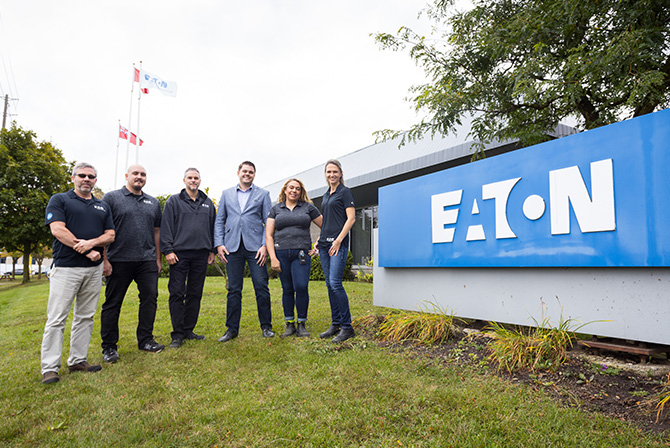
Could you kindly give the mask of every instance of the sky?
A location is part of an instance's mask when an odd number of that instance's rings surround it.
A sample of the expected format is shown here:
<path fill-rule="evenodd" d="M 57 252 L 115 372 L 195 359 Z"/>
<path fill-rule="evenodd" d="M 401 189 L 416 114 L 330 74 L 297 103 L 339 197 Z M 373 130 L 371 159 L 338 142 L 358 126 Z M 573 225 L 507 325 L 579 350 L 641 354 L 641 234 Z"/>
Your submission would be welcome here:
<path fill-rule="evenodd" d="M 137 134 L 137 87 L 132 100 L 132 121 L 129 126 L 133 64 L 179 85 L 175 99 L 152 90 L 140 100 L 139 136 L 144 142 L 137 158 L 149 173 L 145 192 L 153 196 L 180 192 L 184 170 L 193 166 L 201 170 L 202 184 L 214 198 L 237 182 L 237 164 L 251 159 L 257 166 L 256 184 L 263 186 L 375 143 L 374 131 L 385 129 L 407 129 L 421 118 L 406 100 L 410 86 L 426 82 L 423 72 L 406 53 L 379 49 L 370 33 L 395 32 L 404 25 L 427 35 L 431 28 L 426 16 L 416 17 L 427 4 L 425 0 L 250 0 L 240 1 L 193 0 L 189 1 L 157 0 L 103 2 L 87 0 L 0 0 L 0 52 L 3 71 L 0 75 L 0 93 L 10 95 L 9 120 L 35 132 L 39 141 L 49 141 L 62 151 L 67 160 L 95 164 L 99 174 L 98 186 L 106 191 L 123 186 L 127 143 L 118 139 L 118 123 Z M 129 163 L 135 163 L 135 146 L 130 146 Z"/>

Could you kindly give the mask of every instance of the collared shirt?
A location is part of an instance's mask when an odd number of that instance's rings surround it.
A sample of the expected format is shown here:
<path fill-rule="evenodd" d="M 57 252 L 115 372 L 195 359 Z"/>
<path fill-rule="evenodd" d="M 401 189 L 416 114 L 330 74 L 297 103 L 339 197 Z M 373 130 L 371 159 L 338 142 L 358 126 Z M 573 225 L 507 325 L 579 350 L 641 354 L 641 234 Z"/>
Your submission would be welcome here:
<path fill-rule="evenodd" d="M 334 240 L 336 239 L 342 230 L 347 220 L 346 209 L 351 207 L 355 207 L 353 195 L 350 189 L 342 184 L 338 184 L 336 191 L 331 194 L 329 188 L 323 196 L 321 207 L 321 211 L 323 215 L 323 222 L 320 237 L 318 241 L 320 249 L 329 248 Z M 341 243 L 341 247 L 348 247 L 349 235 L 347 235 Z"/>
<path fill-rule="evenodd" d="M 298 202 L 292 210 L 285 206 L 285 202 L 274 204 L 267 218 L 275 220 L 274 247 L 279 250 L 288 249 L 304 249 L 309 250 L 312 244 L 310 232 L 310 223 L 321 215 L 318 210 L 313 204 L 305 202 Z"/>
<path fill-rule="evenodd" d="M 239 184 L 238 183 L 237 190 L 237 197 L 238 203 L 240 207 L 240 211 L 243 212 L 245 208 L 254 186 L 253 184 L 246 190 L 242 190 Z"/>
<path fill-rule="evenodd" d="M 54 222 L 63 222 L 68 230 L 78 239 L 92 239 L 101 236 L 105 230 L 115 230 L 109 205 L 93 197 L 89 199 L 80 198 L 72 189 L 67 192 L 55 194 L 50 199 L 45 212 L 46 216 L 45 225 L 49 225 Z M 95 262 L 54 238 L 53 249 L 54 264 L 58 267 L 87 267 L 99 265 L 103 258 Z M 102 255 L 103 247 L 93 248 Z"/>
<path fill-rule="evenodd" d="M 108 246 L 107 257 L 110 261 L 149 261 L 156 260 L 156 248 L 153 229 L 161 226 L 161 208 L 157 199 L 145 193 L 136 196 L 124 186 L 120 189 L 109 192 L 102 199 L 110 205 L 116 233 L 115 241 Z"/>

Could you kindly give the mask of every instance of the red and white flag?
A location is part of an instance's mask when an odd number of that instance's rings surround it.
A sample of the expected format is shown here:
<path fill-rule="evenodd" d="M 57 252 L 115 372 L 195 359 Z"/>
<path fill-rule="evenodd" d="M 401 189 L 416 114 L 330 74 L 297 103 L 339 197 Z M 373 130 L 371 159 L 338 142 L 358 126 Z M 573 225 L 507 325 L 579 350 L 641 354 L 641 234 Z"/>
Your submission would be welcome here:
<path fill-rule="evenodd" d="M 137 145 L 137 136 L 133 133 L 131 131 L 130 136 L 130 143 L 136 145 Z M 141 139 L 139 139 L 139 146 L 142 146 L 143 142 L 143 140 Z"/>
<path fill-rule="evenodd" d="M 140 70 L 136 68 L 134 68 L 134 82 L 140 82 Z M 148 88 L 141 88 L 142 93 L 147 94 L 149 93 Z"/>
<path fill-rule="evenodd" d="M 128 140 L 128 133 L 129 133 L 127 129 L 119 125 L 119 138 Z"/>
<path fill-rule="evenodd" d="M 134 133 L 130 132 L 125 128 L 120 125 L 119 126 L 119 138 L 128 140 L 129 138 L 131 144 L 137 145 L 137 137 Z M 144 140 L 140 139 L 139 138 L 140 144 L 139 142 L 139 146 L 142 146 Z"/>

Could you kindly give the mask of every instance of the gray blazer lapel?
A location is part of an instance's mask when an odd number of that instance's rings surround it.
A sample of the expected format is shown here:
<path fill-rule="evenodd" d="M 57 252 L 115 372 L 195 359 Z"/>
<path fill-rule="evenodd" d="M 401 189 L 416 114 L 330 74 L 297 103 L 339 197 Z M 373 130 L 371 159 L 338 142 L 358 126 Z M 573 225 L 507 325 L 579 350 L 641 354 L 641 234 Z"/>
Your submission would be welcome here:
<path fill-rule="evenodd" d="M 234 187 L 231 191 L 230 197 L 228 202 L 230 203 L 230 210 L 233 214 L 237 214 L 238 216 L 242 214 L 242 212 L 240 209 L 239 201 L 237 195 L 237 188 L 239 187 Z"/>
<path fill-rule="evenodd" d="M 253 204 L 253 203 L 258 195 L 258 188 L 254 184 L 252 188 L 251 187 L 251 192 L 245 206 L 244 210 L 242 210 L 242 214 L 243 213 L 249 210 L 252 210 Z"/>

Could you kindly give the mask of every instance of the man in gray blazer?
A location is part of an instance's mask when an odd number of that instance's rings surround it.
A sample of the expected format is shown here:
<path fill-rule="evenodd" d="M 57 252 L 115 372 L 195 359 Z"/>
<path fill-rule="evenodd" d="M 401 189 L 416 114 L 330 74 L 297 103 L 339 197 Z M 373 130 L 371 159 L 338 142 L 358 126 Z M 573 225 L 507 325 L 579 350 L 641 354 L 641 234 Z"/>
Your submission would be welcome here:
<path fill-rule="evenodd" d="M 237 186 L 224 190 L 220 199 L 214 229 L 214 243 L 219 257 L 226 265 L 229 285 L 227 299 L 227 317 L 226 322 L 227 330 L 218 342 L 226 342 L 238 336 L 240 323 L 242 291 L 245 261 L 248 265 L 256 295 L 258 315 L 263 337 L 274 337 L 272 329 L 271 305 L 266 264 L 267 256 L 265 237 L 265 223 L 271 207 L 269 192 L 253 184 L 256 169 L 252 162 L 246 161 L 239 165 L 237 173 L 240 181 Z"/>

